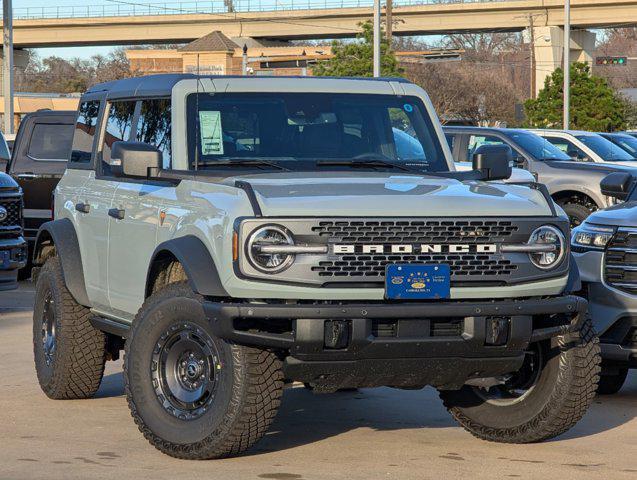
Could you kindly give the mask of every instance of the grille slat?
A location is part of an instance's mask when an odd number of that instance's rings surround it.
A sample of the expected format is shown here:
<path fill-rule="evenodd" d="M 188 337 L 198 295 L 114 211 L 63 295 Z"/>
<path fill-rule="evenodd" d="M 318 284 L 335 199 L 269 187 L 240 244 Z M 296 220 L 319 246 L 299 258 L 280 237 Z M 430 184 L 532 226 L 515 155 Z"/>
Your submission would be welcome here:
<path fill-rule="evenodd" d="M 604 259 L 604 276 L 606 283 L 618 289 L 626 292 L 633 293 L 637 290 L 637 232 L 623 230 L 619 230 L 610 241 Z"/>
<path fill-rule="evenodd" d="M 22 223 L 21 212 L 21 198 L 12 198 L 8 199 L 4 198 L 0 198 L 0 206 L 7 210 L 7 216 L 4 220 L 0 221 L 0 227 L 20 227 Z"/>

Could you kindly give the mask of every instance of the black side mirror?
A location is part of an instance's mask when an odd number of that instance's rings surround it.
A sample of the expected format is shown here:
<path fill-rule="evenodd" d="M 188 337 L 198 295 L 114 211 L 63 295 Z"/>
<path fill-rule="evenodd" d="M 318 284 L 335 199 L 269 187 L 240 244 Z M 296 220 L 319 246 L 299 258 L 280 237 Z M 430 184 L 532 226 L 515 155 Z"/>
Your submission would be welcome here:
<path fill-rule="evenodd" d="M 487 181 L 492 180 L 501 180 L 510 178 L 512 171 L 513 156 L 511 148 L 507 145 L 481 145 L 475 152 L 472 158 L 473 170 L 480 172 L 481 176 L 480 179 Z"/>
<path fill-rule="evenodd" d="M 633 182 L 633 178 L 631 174 L 624 172 L 615 172 L 608 175 L 601 180 L 600 185 L 602 194 L 620 200 L 626 200 L 630 193 Z"/>
<path fill-rule="evenodd" d="M 111 150 L 111 170 L 114 176 L 119 177 L 123 176 L 140 177 L 147 178 L 150 174 L 150 169 L 154 169 L 159 170 L 162 166 L 163 155 L 155 146 L 140 142 L 134 142 L 118 141 L 113 143 Z"/>

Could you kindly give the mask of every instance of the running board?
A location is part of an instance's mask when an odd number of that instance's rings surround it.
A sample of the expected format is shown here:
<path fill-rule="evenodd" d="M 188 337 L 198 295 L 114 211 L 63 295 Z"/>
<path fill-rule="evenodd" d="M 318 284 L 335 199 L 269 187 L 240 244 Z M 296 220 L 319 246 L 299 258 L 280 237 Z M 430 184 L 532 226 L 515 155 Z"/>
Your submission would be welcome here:
<path fill-rule="evenodd" d="M 98 316 L 91 316 L 90 321 L 93 327 L 101 331 L 124 338 L 128 337 L 130 330 L 130 325 L 119 321 Z"/>

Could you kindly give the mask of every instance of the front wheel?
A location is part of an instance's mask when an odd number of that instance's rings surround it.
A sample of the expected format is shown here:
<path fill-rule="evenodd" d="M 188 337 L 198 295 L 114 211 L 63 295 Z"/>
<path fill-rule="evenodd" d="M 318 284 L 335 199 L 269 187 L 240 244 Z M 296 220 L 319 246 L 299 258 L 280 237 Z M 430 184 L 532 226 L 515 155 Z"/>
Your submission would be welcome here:
<path fill-rule="evenodd" d="M 132 416 L 146 439 L 159 450 L 174 457 L 188 459 L 211 459 L 236 455 L 247 449 L 263 436 L 276 415 L 283 389 L 283 378 L 280 361 L 274 353 L 232 344 L 214 336 L 202 309 L 201 300 L 186 284 L 172 284 L 152 295 L 144 304 L 135 318 L 125 349 L 124 373 L 126 393 Z"/>
<path fill-rule="evenodd" d="M 590 320 L 586 320 L 579 332 L 531 345 L 526 355 L 522 368 L 499 384 L 488 388 L 468 386 L 456 391 L 441 391 L 440 396 L 449 412 L 462 426 L 476 437 L 490 441 L 512 443 L 528 443 L 546 440 L 566 432 L 584 416 L 595 395 L 600 371 L 600 354 L 599 341 L 594 332 Z"/>

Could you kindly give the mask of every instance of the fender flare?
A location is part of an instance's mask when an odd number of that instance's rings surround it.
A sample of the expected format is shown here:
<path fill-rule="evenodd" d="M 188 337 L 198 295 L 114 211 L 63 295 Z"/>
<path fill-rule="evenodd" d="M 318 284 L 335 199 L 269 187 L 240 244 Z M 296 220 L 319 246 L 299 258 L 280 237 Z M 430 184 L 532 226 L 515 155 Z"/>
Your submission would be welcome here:
<path fill-rule="evenodd" d="M 165 252 L 172 254 L 182 266 L 186 274 L 189 283 L 194 292 L 198 293 L 204 296 L 217 297 L 229 297 L 222 283 L 215 263 L 206 246 L 200 239 L 193 235 L 186 235 L 186 236 L 175 238 L 159 244 L 153 253 L 146 277 L 147 290 L 152 268 L 158 256 Z"/>
<path fill-rule="evenodd" d="M 67 218 L 50 221 L 41 225 L 36 240 L 33 253 L 33 265 L 42 265 L 42 260 L 41 255 L 44 244 L 48 241 L 52 241 L 57 255 L 60 260 L 64 282 L 67 288 L 77 303 L 89 307 L 91 306 L 86 289 L 85 281 L 82 264 L 81 253 L 78 238 L 73 223 Z"/>
<path fill-rule="evenodd" d="M 569 273 L 566 287 L 565 288 L 565 293 L 569 294 L 579 292 L 582 288 L 582 284 L 580 275 L 578 267 L 574 256 L 571 252 L 569 255 Z"/>

